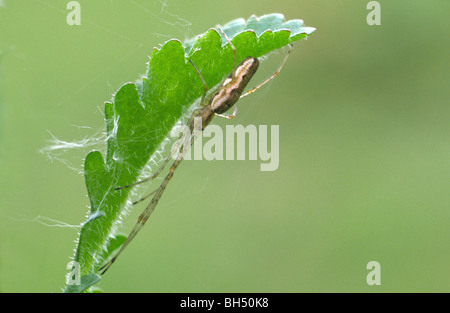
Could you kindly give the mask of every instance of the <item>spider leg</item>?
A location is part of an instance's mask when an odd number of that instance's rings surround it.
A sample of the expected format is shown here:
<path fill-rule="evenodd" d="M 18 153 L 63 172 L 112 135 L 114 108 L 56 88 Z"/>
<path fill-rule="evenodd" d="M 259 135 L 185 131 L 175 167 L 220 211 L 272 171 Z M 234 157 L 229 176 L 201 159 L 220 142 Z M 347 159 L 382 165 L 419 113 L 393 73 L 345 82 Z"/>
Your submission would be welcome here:
<path fill-rule="evenodd" d="M 170 168 L 168 173 L 159 187 L 152 194 L 154 193 L 154 196 L 151 201 L 146 208 L 141 214 L 138 219 L 134 227 L 128 237 L 119 250 L 116 255 L 99 269 L 102 275 L 106 272 L 130 243 L 139 232 L 145 224 L 158 203 L 166 187 L 173 175 L 176 169 L 181 162 L 185 155 L 189 149 L 181 149 L 181 156 L 175 160 Z M 191 137 L 191 145 L 195 140 L 201 133 L 200 131 L 194 133 Z"/>
<path fill-rule="evenodd" d="M 139 181 L 135 183 L 115 188 L 115 190 L 119 190 L 129 188 L 147 182 L 156 178 L 163 170 L 169 162 L 171 158 L 173 158 L 174 155 L 178 153 L 177 151 L 183 140 L 182 140 L 185 134 L 183 133 L 174 145 L 172 150 L 168 157 L 167 157 L 163 163 L 159 168 L 153 175 Z"/>
<path fill-rule="evenodd" d="M 237 105 L 235 104 L 233 113 L 230 115 L 220 114 L 216 113 L 215 115 L 219 116 L 224 118 L 231 119 L 235 118 L 237 111 Z"/>
<path fill-rule="evenodd" d="M 276 72 L 274 73 L 268 78 L 257 86 L 249 90 L 240 96 L 240 98 L 242 98 L 256 91 L 261 87 L 267 83 L 275 77 L 280 73 L 285 63 L 291 52 L 291 49 L 292 45 L 293 44 L 289 45 L 289 49 L 287 54 L 282 63 Z"/>
<path fill-rule="evenodd" d="M 232 43 L 230 39 L 223 30 L 222 28 L 219 28 L 220 33 L 221 32 L 228 42 L 229 43 L 233 53 L 233 65 L 232 78 L 233 80 L 235 76 L 236 64 L 236 49 L 234 45 Z"/>

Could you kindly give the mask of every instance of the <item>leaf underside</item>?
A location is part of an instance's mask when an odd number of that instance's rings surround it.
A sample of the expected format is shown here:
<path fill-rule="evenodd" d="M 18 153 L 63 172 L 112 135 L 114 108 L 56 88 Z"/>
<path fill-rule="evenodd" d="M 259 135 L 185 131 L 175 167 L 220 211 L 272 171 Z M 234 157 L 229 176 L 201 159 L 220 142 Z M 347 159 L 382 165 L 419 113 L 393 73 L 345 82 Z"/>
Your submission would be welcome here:
<path fill-rule="evenodd" d="M 114 251 L 108 243 L 116 235 L 114 231 L 123 211 L 131 188 L 116 191 L 115 187 L 124 186 L 136 182 L 141 172 L 180 118 L 203 94 L 204 86 L 197 72 L 188 61 L 190 58 L 200 71 L 209 88 L 219 84 L 233 69 L 233 57 L 232 50 L 226 39 L 218 30 L 211 29 L 205 33 L 183 43 L 177 40 L 169 40 L 163 46 L 154 49 L 151 55 L 146 76 L 136 83 L 125 83 L 115 94 L 112 101 L 105 103 L 105 115 L 107 142 L 106 158 L 98 151 L 92 151 L 86 156 L 84 168 L 86 185 L 90 202 L 88 217 L 80 232 L 74 260 L 80 263 L 81 276 L 93 275 L 98 268 Z M 285 20 L 282 14 L 269 14 L 259 18 L 252 16 L 248 20 L 236 19 L 221 27 L 231 40 L 236 49 L 236 65 L 247 56 L 259 57 L 310 35 L 315 29 L 311 27 L 305 27 L 302 20 Z M 125 238 L 121 237 L 111 246 L 122 244 Z"/>

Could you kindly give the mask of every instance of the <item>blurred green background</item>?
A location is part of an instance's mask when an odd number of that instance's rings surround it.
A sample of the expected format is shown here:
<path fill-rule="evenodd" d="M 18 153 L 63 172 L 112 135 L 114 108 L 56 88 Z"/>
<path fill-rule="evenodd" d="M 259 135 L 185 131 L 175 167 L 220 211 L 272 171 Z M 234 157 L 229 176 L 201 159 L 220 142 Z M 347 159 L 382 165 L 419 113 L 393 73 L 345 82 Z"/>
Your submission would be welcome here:
<path fill-rule="evenodd" d="M 242 100 L 236 120 L 214 119 L 215 124 L 280 125 L 280 166 L 276 172 L 260 172 L 260 161 L 187 161 L 181 165 L 149 223 L 98 285 L 106 292 L 450 292 L 449 155 L 449 1 L 381 1 L 381 26 L 369 26 L 366 22 L 368 0 L 212 1 L 81 0 L 81 26 L 69 26 L 66 22 L 68 0 L 2 0 L 0 4 L 0 272 L 0 292 L 59 292 L 64 285 L 67 263 L 73 255 L 78 225 L 84 221 L 89 206 L 82 173 L 82 162 L 90 149 L 105 149 L 102 140 L 91 146 L 52 154 L 52 159 L 38 151 L 47 146 L 53 135 L 67 142 L 99 137 L 103 129 L 103 104 L 124 82 L 133 81 L 144 73 L 151 49 L 171 38 L 185 39 L 236 18 L 275 12 L 283 13 L 287 19 L 300 18 L 318 30 L 309 40 L 297 43 L 281 74 L 267 86 Z M 277 68 L 285 54 L 285 49 L 265 60 L 253 82 L 262 81 Z M 368 286 L 366 264 L 374 260 L 381 264 L 381 286 Z M 122 231 L 129 232 L 143 206 L 137 206 L 124 221 Z"/>

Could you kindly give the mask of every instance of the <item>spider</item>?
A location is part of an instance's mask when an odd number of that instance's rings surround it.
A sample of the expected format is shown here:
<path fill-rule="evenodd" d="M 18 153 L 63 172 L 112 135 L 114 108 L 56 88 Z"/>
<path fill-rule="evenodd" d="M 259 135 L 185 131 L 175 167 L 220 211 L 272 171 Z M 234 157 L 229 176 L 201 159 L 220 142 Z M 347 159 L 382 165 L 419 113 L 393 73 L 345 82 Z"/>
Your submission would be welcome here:
<path fill-rule="evenodd" d="M 189 61 L 197 72 L 204 85 L 204 92 L 202 96 L 200 108 L 194 111 L 188 121 L 186 130 L 175 144 L 171 153 L 156 172 L 151 176 L 133 184 L 116 188 L 118 190 L 131 187 L 152 180 L 158 176 L 176 153 L 176 157 L 167 174 L 158 188 L 149 194 L 133 203 L 133 205 L 142 201 L 153 195 L 153 198 L 139 217 L 134 227 L 128 237 L 119 250 L 112 258 L 99 269 L 103 275 L 110 267 L 143 227 L 154 210 L 173 175 L 178 166 L 183 159 L 189 148 L 216 115 L 231 119 L 235 117 L 237 112 L 237 105 L 231 115 L 224 114 L 241 98 L 253 93 L 280 73 L 290 53 L 290 49 L 277 71 L 264 81 L 255 87 L 242 94 L 245 88 L 259 67 L 259 60 L 254 57 L 247 57 L 241 63 L 236 66 L 236 50 L 231 41 L 220 27 L 219 30 L 229 43 L 233 53 L 233 70 L 217 87 L 210 98 L 206 97 L 208 89 L 207 85 L 201 73 L 192 61 L 189 58 Z"/>

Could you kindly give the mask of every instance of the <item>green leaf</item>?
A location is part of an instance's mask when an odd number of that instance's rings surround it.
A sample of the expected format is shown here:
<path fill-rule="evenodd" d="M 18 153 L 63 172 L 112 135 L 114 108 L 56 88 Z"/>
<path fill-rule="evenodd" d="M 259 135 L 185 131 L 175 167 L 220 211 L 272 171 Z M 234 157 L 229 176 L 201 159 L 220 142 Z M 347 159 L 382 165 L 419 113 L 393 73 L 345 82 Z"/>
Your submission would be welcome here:
<path fill-rule="evenodd" d="M 99 151 L 92 151 L 87 155 L 84 167 L 86 185 L 90 201 L 90 210 L 87 220 L 81 230 L 74 260 L 79 262 L 83 277 L 90 277 L 113 251 L 110 250 L 119 242 L 107 244 L 114 236 L 131 189 L 114 190 L 115 188 L 136 182 L 139 175 L 176 123 L 186 111 L 193 108 L 197 99 L 201 97 L 204 91 L 204 86 L 196 71 L 187 59 L 191 59 L 201 73 L 210 89 L 219 83 L 232 71 L 233 63 L 232 49 L 222 34 L 213 28 L 205 33 L 183 43 L 177 40 L 169 40 L 160 49 L 155 48 L 151 55 L 146 76 L 140 82 L 124 84 L 115 94 L 112 101 L 105 103 L 105 117 L 107 137 L 107 149 L 105 159 Z M 269 14 L 259 18 L 252 16 L 248 20 L 240 19 L 233 20 L 222 27 L 236 49 L 236 65 L 247 56 L 259 57 L 310 35 L 316 29 L 304 26 L 301 20 L 285 21 L 282 14 Z"/>

